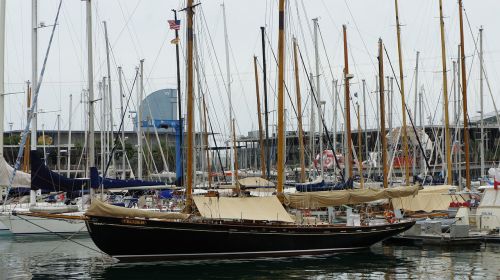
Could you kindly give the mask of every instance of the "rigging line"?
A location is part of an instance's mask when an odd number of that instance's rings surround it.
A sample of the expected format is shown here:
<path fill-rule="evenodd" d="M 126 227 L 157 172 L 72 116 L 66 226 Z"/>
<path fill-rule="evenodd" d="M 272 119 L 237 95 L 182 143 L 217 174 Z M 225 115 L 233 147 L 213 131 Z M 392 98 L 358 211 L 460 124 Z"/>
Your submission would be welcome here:
<path fill-rule="evenodd" d="M 109 156 L 106 163 L 106 167 L 104 173 L 105 174 L 102 174 L 103 179 L 101 182 L 101 187 L 104 182 L 107 172 L 112 161 L 112 159 L 117 148 L 118 141 L 121 135 L 120 133 L 116 133 L 115 140 L 114 138 L 112 150 L 110 151 Z M 128 108 L 129 108 L 129 104 L 131 99 L 134 87 L 136 84 L 139 74 L 137 70 L 134 78 L 131 89 L 129 91 L 129 95 L 125 106 L 123 115 L 121 116 L 120 125 L 117 131 L 121 131 L 123 127 L 124 123 L 125 116 Z M 128 86 L 126 82 L 125 82 L 126 85 L 128 89 Z"/>
<path fill-rule="evenodd" d="M 306 24 L 309 32 L 310 38 L 309 42 L 313 41 L 313 31 L 311 27 L 311 23 L 308 16 L 307 11 L 305 7 L 304 2 L 303 0 L 299 0 L 301 1 L 301 5 L 304 16 L 306 19 Z M 309 56 L 309 54 L 306 50 L 305 54 L 307 59 L 308 65 L 309 66 L 308 69 L 312 69 L 311 64 L 311 60 Z M 304 43 L 307 41 L 303 37 Z M 302 31 L 302 25 L 300 25 Z M 297 9 L 298 11 L 298 6 Z M 302 32 L 303 34 L 303 31 Z"/>
<path fill-rule="evenodd" d="M 339 169 L 340 174 L 343 182 L 345 179 L 344 173 L 341 168 L 337 157 L 335 152 L 335 148 L 333 145 L 329 132 L 322 114 L 319 114 L 320 119 L 321 117 L 322 124 L 325 130 L 328 143 L 334 152 L 333 153 L 335 161 L 336 164 Z M 312 99 L 311 97 L 311 102 L 313 101 L 312 98 L 314 98 L 314 102 L 318 105 L 318 101 L 314 93 L 314 89 L 311 81 L 307 75 L 307 80 L 310 87 L 311 93 Z M 302 53 L 298 45 L 297 48 L 300 56 L 303 68 L 303 69 L 307 74 L 307 70 L 303 59 Z"/>
<path fill-rule="evenodd" d="M 427 166 L 430 171 L 430 165 L 428 159 L 425 155 L 425 151 L 423 147 L 419 137 L 413 120 L 410 112 L 409 111 L 407 104 L 405 103 L 404 105 L 406 113 L 407 113 L 412 127 L 416 138 L 423 156 L 424 156 L 425 161 Z M 384 50 L 390 66 L 392 71 L 393 77 L 396 77 L 396 74 L 386 48 L 384 45 Z M 397 78 L 394 79 L 394 80 L 398 88 L 400 93 L 402 94 L 400 86 L 398 81 Z"/>
<path fill-rule="evenodd" d="M 375 72 L 379 71 L 378 70 L 375 63 L 374 62 L 372 57 L 369 52 L 366 44 L 362 36 L 358 26 L 355 18 L 352 13 L 350 8 L 347 2 L 347 0 L 344 0 L 344 2 L 350 15 L 353 20 L 354 25 L 359 36 L 362 42 L 366 52 L 370 60 L 371 64 L 373 67 Z"/>
<path fill-rule="evenodd" d="M 291 105 L 295 114 L 296 118 L 298 116 L 297 111 L 294 105 L 294 102 L 290 94 L 288 87 L 286 83 L 286 81 L 283 81 L 285 89 L 291 103 Z M 278 63 L 277 58 L 273 49 L 271 47 L 271 52 L 273 55 L 276 65 L 278 65 Z M 265 32 L 266 37 L 268 40 L 268 44 L 271 45 L 270 40 L 269 42 L 269 37 L 267 36 L 267 32 Z"/>
<path fill-rule="evenodd" d="M 213 107 L 215 108 L 214 100 L 213 100 L 211 92 L 209 89 L 208 84 L 207 77 L 204 66 L 202 66 L 201 69 L 203 75 L 202 76 L 208 92 L 208 100 Z M 216 110 L 215 113 L 215 120 L 222 137 L 224 137 L 223 134 L 224 131 L 221 126 L 217 112 Z M 208 56 L 210 60 L 210 64 L 212 68 L 212 71 L 216 72 L 216 70 L 214 67 L 214 63 L 213 59 L 212 54 L 209 50 L 208 52 Z M 215 80 L 215 83 L 219 92 L 221 91 L 221 89 L 218 78 L 218 74 L 214 76 Z M 227 117 L 224 110 L 221 112 L 223 113 L 225 118 Z M 205 42 L 208 46 L 208 42 L 206 38 Z M 215 136 L 213 136 L 213 140 L 215 141 Z M 199 62 L 203 63 L 203 60 Z M 212 130 L 213 132 L 213 128 L 212 126 Z"/>
<path fill-rule="evenodd" d="M 49 233 L 51 233 L 68 241 L 70 241 L 81 246 L 98 253 L 101 254 L 102 254 L 102 252 L 84 244 L 74 240 L 70 239 L 71 237 L 70 235 L 70 238 L 66 238 L 65 236 L 61 234 L 50 230 L 51 229 L 46 228 L 20 216 L 21 215 L 17 215 L 15 216 L 25 221 L 34 225 L 35 226 L 47 231 Z M 78 231 L 73 234 L 80 232 Z"/>
<path fill-rule="evenodd" d="M 233 65 L 235 68 L 237 77 L 241 87 L 241 90 L 243 94 L 243 98 L 247 97 L 246 93 L 245 92 L 245 88 L 243 85 L 241 77 L 236 61 L 232 47 L 230 42 L 228 39 L 228 43 L 232 59 L 233 59 Z M 248 102 L 244 102 L 246 106 L 248 115 L 252 125 L 253 126 L 255 125 L 254 120 L 251 115 L 251 111 L 249 107 Z M 236 122 L 236 126 L 239 128 L 238 122 Z"/>
<path fill-rule="evenodd" d="M 227 180 L 219 149 L 217 144 L 211 118 L 208 110 L 208 106 L 205 106 L 204 110 L 206 110 L 207 121 L 210 126 L 210 129 L 212 137 L 216 150 L 217 156 L 222 173 L 223 174 L 224 182 L 227 183 Z M 201 64 L 195 68 L 199 74 L 200 69 L 201 69 L 203 80 L 205 84 L 207 92 L 208 92 L 208 100 L 209 98 L 213 106 L 214 106 L 213 102 L 206 78 L 205 69 L 203 62 L 204 61 L 200 59 L 200 52 L 196 52 L 197 57 L 197 61 Z M 203 97 L 204 98 L 207 97 L 202 87 L 200 90 Z M 216 118 L 220 129 L 220 124 L 218 121 L 217 116 L 216 114 Z M 208 52 L 210 59 L 211 57 L 210 52 Z"/>
<path fill-rule="evenodd" d="M 51 35 L 49 40 L 48 45 L 44 59 L 43 64 L 39 77 L 35 92 L 33 96 L 32 102 L 28 116 L 28 120 L 25 127 L 23 132 L 17 157 L 11 176 L 9 178 L 9 183 L 5 197 L 3 203 L 4 207 L 5 207 L 8 197 L 10 191 L 17 171 L 20 167 L 20 163 L 22 158 L 24 154 L 24 150 L 26 142 L 30 127 L 31 120 L 34 116 L 35 109 L 37 104 L 39 92 L 44 76 L 45 71 L 55 32 L 59 17 L 62 4 L 62 0 L 60 0 L 57 12 L 54 23 L 52 27 Z"/>
<path fill-rule="evenodd" d="M 492 98 L 493 105 L 497 116 L 499 127 L 500 129 L 500 118 L 499 113 L 497 109 L 496 104 L 493 97 L 491 87 L 489 81 L 486 74 L 486 71 L 483 67 L 483 72 L 486 80 L 489 91 Z M 472 29 L 468 16 L 467 11 L 463 8 L 468 25 L 471 35 L 474 39 L 474 37 Z M 477 45 L 477 41 L 478 39 L 474 40 L 473 40 L 475 47 L 475 49 L 474 54 L 475 54 L 478 48 Z M 471 70 L 472 68 L 472 63 L 471 65 Z M 469 74 L 469 79 L 470 77 L 470 72 Z"/>
<path fill-rule="evenodd" d="M 225 91 L 227 96 L 229 96 L 229 93 L 225 79 L 224 80 L 222 69 L 220 65 L 216 51 L 214 46 L 212 37 L 210 32 L 207 27 L 206 29 L 205 27 L 206 33 L 207 31 L 209 41 L 213 51 L 217 66 L 219 71 L 220 77 L 222 79 L 224 86 Z M 199 10 L 201 10 L 201 17 L 203 20 L 205 24 L 203 25 L 208 26 L 205 15 L 203 7 Z M 231 107 L 228 109 L 234 112 L 232 113 L 236 115 L 235 111 Z M 226 81 L 230 83 L 232 81 Z"/>
<path fill-rule="evenodd" d="M 213 56 L 212 57 L 211 52 L 208 52 L 210 60 L 212 61 L 211 65 L 214 72 L 215 74 L 216 70 L 218 70 L 220 75 L 220 79 L 222 80 L 224 88 L 226 95 L 228 94 L 228 90 L 227 85 L 225 82 L 221 67 L 218 58 L 217 53 L 214 46 L 211 34 L 207 27 L 208 25 L 205 16 L 203 7 L 202 6 L 200 10 L 201 16 L 202 18 L 205 23 L 206 24 L 200 26 L 204 26 L 207 34 L 208 34 L 208 38 L 205 39 L 205 42 L 208 46 L 210 51 L 210 47 L 213 52 Z M 221 88 L 219 83 L 218 78 L 219 75 L 214 75 L 217 87 L 220 89 Z M 217 123 L 222 134 L 223 131 L 220 125 L 217 114 L 216 115 Z M 215 59 L 217 69 L 214 69 L 215 65 L 214 67 L 213 59 Z M 210 95 L 210 100 L 212 104 L 214 107 L 213 100 Z M 225 111 L 223 111 L 224 115 L 225 115 L 225 119 L 228 119 L 228 117 L 225 113 Z M 229 108 L 230 111 L 233 108 Z M 202 30 L 204 29 L 199 29 Z M 206 75 L 205 78 L 206 80 Z"/>
<path fill-rule="evenodd" d="M 132 43 L 133 46 L 137 56 L 140 57 L 141 57 L 140 52 L 139 54 L 138 48 L 135 42 L 135 38 L 133 38 L 133 35 L 129 25 L 129 22 L 137 9 L 141 1 L 138 1 L 132 13 L 132 14 L 129 15 L 128 20 L 126 19 L 127 17 L 125 16 L 123 8 L 121 4 L 121 1 L 117 1 L 119 5 L 122 16 L 124 20 L 126 20 L 125 26 L 128 32 L 131 39 Z M 115 42 L 116 43 L 121 34 L 121 31 Z"/>

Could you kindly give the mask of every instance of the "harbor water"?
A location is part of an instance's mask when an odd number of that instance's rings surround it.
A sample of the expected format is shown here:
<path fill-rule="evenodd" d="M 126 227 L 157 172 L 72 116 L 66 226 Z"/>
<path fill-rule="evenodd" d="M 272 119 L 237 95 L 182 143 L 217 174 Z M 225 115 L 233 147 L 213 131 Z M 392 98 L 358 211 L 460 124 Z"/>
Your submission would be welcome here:
<path fill-rule="evenodd" d="M 490 244 L 469 248 L 463 248 L 415 247 L 377 244 L 368 250 L 322 256 L 309 256 L 290 258 L 270 258 L 251 260 L 172 261 L 168 262 L 142 263 L 120 263 L 100 253 L 89 237 L 72 237 L 71 242 L 55 236 L 43 237 L 37 236 L 15 237 L 6 231 L 0 231 L 0 279 L 424 279 L 500 279 L 500 245 Z M 167 246 L 176 240 L 137 240 L 137 242 L 157 242 L 159 246 Z"/>

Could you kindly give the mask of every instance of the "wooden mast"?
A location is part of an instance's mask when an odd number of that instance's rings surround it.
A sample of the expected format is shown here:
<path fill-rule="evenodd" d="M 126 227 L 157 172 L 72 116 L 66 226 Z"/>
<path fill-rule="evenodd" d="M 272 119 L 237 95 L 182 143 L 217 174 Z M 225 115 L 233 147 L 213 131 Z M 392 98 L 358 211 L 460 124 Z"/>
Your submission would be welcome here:
<path fill-rule="evenodd" d="M 194 32 L 193 21 L 193 0 L 187 0 L 187 5 L 186 9 L 187 15 L 187 97 L 187 108 L 191 108 L 187 110 L 187 157 L 186 200 L 186 210 L 190 213 L 192 204 L 192 191 L 194 175 L 193 172 L 193 155 L 194 141 L 193 137 L 194 127 L 194 107 L 194 86 L 193 88 L 194 80 L 193 55 L 193 36 Z"/>
<path fill-rule="evenodd" d="M 279 23 L 278 46 L 278 116 L 278 131 L 277 138 L 278 142 L 277 161 L 277 194 L 283 194 L 284 178 L 284 167 L 285 163 L 284 146 L 285 137 L 284 128 L 284 80 L 285 52 L 284 48 L 285 42 L 285 0 L 279 0 Z"/>
<path fill-rule="evenodd" d="M 30 148 L 29 150 L 30 144 L 30 135 L 27 135 L 23 159 L 23 166 L 22 170 L 27 173 L 30 173 Z M 29 109 L 31 106 L 31 90 L 30 83 L 28 80 L 27 85 L 27 108 Z"/>
<path fill-rule="evenodd" d="M 387 143 L 385 127 L 385 116 L 384 81 L 383 56 L 383 44 L 382 39 L 379 39 L 379 58 L 378 56 L 379 64 L 379 90 L 380 112 L 380 134 L 382 145 L 382 154 L 383 176 L 383 185 L 386 189 L 388 185 L 388 180 L 387 157 Z"/>
<path fill-rule="evenodd" d="M 448 89 L 447 72 L 446 55 L 445 40 L 444 25 L 442 4 L 442 0 L 439 0 L 440 20 L 441 44 L 441 52 L 442 58 L 443 92 L 444 110 L 445 132 L 445 146 L 446 156 L 447 174 L 446 172 L 447 180 L 447 184 L 451 185 L 453 181 L 453 177 L 451 155 L 451 140 L 449 128 L 449 121 L 448 98 Z"/>
<path fill-rule="evenodd" d="M 305 174 L 306 176 L 305 169 L 305 163 L 304 144 L 303 137 L 302 116 L 301 97 L 300 88 L 299 75 L 297 47 L 297 42 L 296 38 L 293 38 L 294 56 L 294 65 L 295 75 L 296 91 L 297 113 L 298 129 L 299 151 L 299 158 L 301 171 L 300 172 L 300 183 L 304 183 L 306 179 Z"/>
<path fill-rule="evenodd" d="M 344 57 L 344 67 L 345 99 L 346 129 L 346 133 L 347 137 L 345 146 L 347 150 L 346 152 L 347 156 L 347 161 L 344 163 L 348 165 L 346 180 L 353 177 L 353 157 L 351 148 L 352 140 L 351 128 L 350 113 L 350 92 L 349 79 L 351 78 L 349 74 L 348 57 L 347 40 L 346 25 L 343 25 L 343 35 Z"/>
<path fill-rule="evenodd" d="M 264 148 L 265 150 L 263 135 L 263 127 L 262 120 L 261 107 L 260 100 L 259 87 L 259 83 L 257 67 L 257 58 L 258 57 L 254 56 L 254 69 L 256 88 L 257 109 L 258 113 L 259 136 L 260 153 L 261 171 L 261 176 L 262 178 L 266 178 L 266 170 L 265 153 Z"/>
<path fill-rule="evenodd" d="M 459 0 L 459 11 L 460 33 L 460 38 L 461 68 L 462 76 L 461 74 L 462 82 L 462 97 L 463 105 L 464 139 L 464 148 L 466 168 L 466 184 L 467 190 L 470 190 L 471 181 L 470 174 L 470 165 L 469 142 L 468 120 L 467 105 L 467 82 L 466 75 L 464 41 L 463 18 L 463 5 L 462 0 Z"/>
<path fill-rule="evenodd" d="M 405 184 L 409 185 L 410 176 L 410 172 L 408 164 L 409 155 L 408 148 L 407 126 L 406 125 L 405 94 L 404 81 L 403 66 L 402 53 L 400 33 L 399 13 L 398 12 L 398 0 L 395 0 L 396 19 L 397 35 L 398 53 L 399 61 L 400 83 L 400 88 L 402 104 L 402 126 L 403 134 L 402 132 L 403 142 L 403 152 L 404 154 L 403 163 L 405 167 Z"/>

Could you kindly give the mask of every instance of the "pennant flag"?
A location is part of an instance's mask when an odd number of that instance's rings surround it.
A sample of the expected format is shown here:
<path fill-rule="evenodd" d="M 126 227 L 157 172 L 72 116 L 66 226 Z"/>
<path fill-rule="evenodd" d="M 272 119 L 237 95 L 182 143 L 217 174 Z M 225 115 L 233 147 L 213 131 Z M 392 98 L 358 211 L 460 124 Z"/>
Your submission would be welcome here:
<path fill-rule="evenodd" d="M 180 28 L 180 20 L 168 20 L 169 25 L 170 29 L 175 30 L 179 30 Z"/>
<path fill-rule="evenodd" d="M 175 38 L 171 40 L 170 43 L 173 44 L 178 44 L 180 40 L 178 39 L 180 38 Z"/>

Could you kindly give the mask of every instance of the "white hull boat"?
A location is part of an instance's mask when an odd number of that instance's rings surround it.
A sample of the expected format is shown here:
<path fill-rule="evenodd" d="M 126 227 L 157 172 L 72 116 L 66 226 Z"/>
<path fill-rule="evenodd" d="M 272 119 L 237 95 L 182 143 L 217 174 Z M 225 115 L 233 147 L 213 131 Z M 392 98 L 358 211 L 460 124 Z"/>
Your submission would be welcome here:
<path fill-rule="evenodd" d="M 84 220 L 78 218 L 84 213 L 82 212 L 67 213 L 63 215 L 54 214 L 50 216 L 44 217 L 45 216 L 32 215 L 28 212 L 5 212 L 0 214 L 0 223 L 4 225 L 13 234 L 50 234 L 54 233 L 63 234 L 80 234 L 88 232 Z M 69 217 L 71 218 L 64 218 Z"/>

